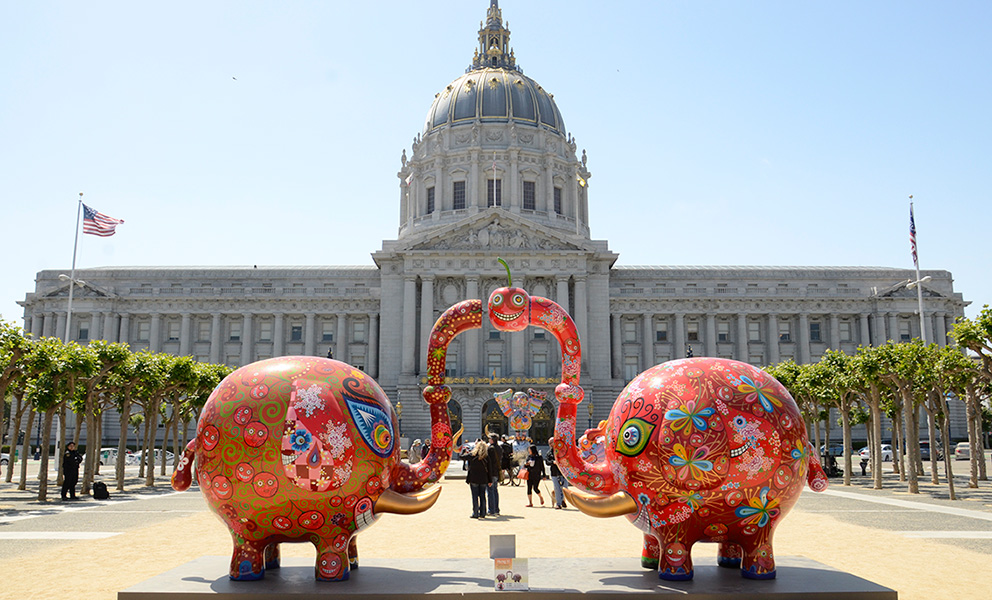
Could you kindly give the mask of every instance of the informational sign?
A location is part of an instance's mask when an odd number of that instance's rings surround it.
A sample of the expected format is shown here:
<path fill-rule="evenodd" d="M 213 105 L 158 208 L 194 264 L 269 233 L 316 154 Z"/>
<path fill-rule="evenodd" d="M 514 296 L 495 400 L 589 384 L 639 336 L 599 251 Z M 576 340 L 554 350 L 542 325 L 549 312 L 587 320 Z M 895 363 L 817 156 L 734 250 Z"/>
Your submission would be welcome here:
<path fill-rule="evenodd" d="M 494 560 L 494 582 L 495 590 L 500 591 L 508 591 L 529 590 L 528 573 L 528 559 L 524 558 L 498 558 Z"/>

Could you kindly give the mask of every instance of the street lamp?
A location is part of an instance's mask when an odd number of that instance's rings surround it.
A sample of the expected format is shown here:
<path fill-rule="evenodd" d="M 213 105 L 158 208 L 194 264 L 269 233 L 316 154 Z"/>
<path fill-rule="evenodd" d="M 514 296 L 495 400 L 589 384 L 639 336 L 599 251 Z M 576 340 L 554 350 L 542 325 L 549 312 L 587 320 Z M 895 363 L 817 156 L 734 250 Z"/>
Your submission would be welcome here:
<path fill-rule="evenodd" d="M 931 281 L 931 276 L 919 277 L 919 271 L 917 267 L 917 280 L 913 281 L 911 280 L 907 282 L 907 289 L 911 289 L 916 288 L 918 297 L 921 333 L 921 339 L 926 346 L 927 342 L 925 320 L 923 309 L 922 288 L 922 284 Z"/>
<path fill-rule="evenodd" d="M 70 281 L 66 324 L 63 342 L 68 344 L 70 331 L 72 310 L 73 292 L 75 285 L 79 285 L 81 287 L 85 285 L 85 281 L 79 280 L 71 276 L 60 273 L 59 278 L 62 281 Z"/>

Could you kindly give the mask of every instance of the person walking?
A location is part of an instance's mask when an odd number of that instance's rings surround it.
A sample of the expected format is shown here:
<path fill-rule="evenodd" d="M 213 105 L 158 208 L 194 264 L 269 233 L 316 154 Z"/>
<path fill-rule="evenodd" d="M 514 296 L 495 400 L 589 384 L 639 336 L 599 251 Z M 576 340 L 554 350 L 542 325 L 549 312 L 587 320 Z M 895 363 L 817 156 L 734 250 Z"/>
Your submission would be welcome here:
<path fill-rule="evenodd" d="M 472 518 L 484 519 L 486 515 L 486 488 L 492 485 L 489 472 L 488 445 L 481 440 L 477 441 L 469 458 L 466 480 L 470 486 L 472 497 Z"/>
<path fill-rule="evenodd" d="M 550 448 L 544 457 L 549 466 L 550 476 L 552 481 L 554 490 L 554 498 L 553 500 L 555 509 L 561 509 L 566 507 L 564 499 L 563 488 L 566 484 L 565 480 L 556 464 L 553 444 L 555 439 L 553 437 L 549 439 Z"/>
<path fill-rule="evenodd" d="M 508 481 L 512 476 L 512 468 L 513 464 L 512 457 L 512 448 L 505 434 L 503 435 L 501 441 L 500 447 L 501 453 L 501 471 L 500 475 Z"/>
<path fill-rule="evenodd" d="M 524 463 L 528 470 L 527 487 L 528 507 L 532 507 L 532 493 L 536 492 L 542 505 L 546 504 L 540 490 L 540 483 L 545 476 L 544 462 L 536 446 L 531 445 L 529 448 L 529 453 Z"/>
<path fill-rule="evenodd" d="M 63 483 L 61 490 L 61 500 L 73 499 L 72 500 L 78 499 L 75 492 L 75 485 L 77 484 L 79 472 L 79 466 L 82 461 L 82 457 L 76 452 L 75 442 L 68 442 L 62 459 Z"/>
<path fill-rule="evenodd" d="M 498 437 L 494 434 L 490 436 L 490 443 L 487 449 L 487 458 L 489 469 L 490 483 L 487 489 L 488 509 L 488 515 L 493 516 L 499 516 L 499 493 L 498 489 L 501 457 L 501 453 L 498 441 Z"/>

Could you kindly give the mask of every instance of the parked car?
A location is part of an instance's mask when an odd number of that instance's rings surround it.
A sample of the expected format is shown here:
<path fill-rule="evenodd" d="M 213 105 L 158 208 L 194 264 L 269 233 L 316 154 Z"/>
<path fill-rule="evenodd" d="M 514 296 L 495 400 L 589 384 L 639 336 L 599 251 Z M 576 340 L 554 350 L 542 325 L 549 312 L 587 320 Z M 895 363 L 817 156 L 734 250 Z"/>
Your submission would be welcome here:
<path fill-rule="evenodd" d="M 0 466 L 7 466 L 10 460 L 9 455 L 6 453 L 2 453 L 4 454 L 0 454 Z"/>
<path fill-rule="evenodd" d="M 100 449 L 100 466 L 109 465 L 114 465 L 116 464 L 118 449 L 115 447 L 106 447 Z M 127 456 L 125 459 L 125 464 L 131 464 L 127 462 Z M 128 454 L 130 454 L 131 450 L 128 450 Z M 84 459 L 85 461 L 85 454 Z"/>
<path fill-rule="evenodd" d="M 829 453 L 828 453 L 826 445 L 821 445 L 820 450 L 821 456 L 827 456 L 827 455 L 836 457 L 843 456 L 844 452 L 843 444 L 831 444 L 829 448 Z"/>
<path fill-rule="evenodd" d="M 125 460 L 127 465 L 137 465 L 141 464 L 144 456 L 144 450 L 142 450 L 134 453 L 128 454 Z M 161 463 L 161 449 L 154 449 L 154 464 L 157 465 Z M 174 455 L 171 451 L 166 451 L 166 461 L 167 465 L 171 465 L 174 460 Z"/>
<path fill-rule="evenodd" d="M 968 441 L 963 441 L 956 444 L 955 449 L 955 460 L 970 460 L 970 445 Z"/>
<path fill-rule="evenodd" d="M 929 441 L 925 440 L 920 442 L 920 450 L 921 460 L 925 461 L 929 461 L 931 458 L 931 454 Z M 938 443 L 936 451 L 936 458 L 939 460 L 943 458 L 943 453 Z"/>
<path fill-rule="evenodd" d="M 883 443 L 881 446 L 881 454 L 883 462 L 889 462 L 893 460 L 893 450 L 891 444 Z M 867 446 L 860 449 L 859 454 L 860 458 L 866 460 L 870 459 L 871 448 Z"/>

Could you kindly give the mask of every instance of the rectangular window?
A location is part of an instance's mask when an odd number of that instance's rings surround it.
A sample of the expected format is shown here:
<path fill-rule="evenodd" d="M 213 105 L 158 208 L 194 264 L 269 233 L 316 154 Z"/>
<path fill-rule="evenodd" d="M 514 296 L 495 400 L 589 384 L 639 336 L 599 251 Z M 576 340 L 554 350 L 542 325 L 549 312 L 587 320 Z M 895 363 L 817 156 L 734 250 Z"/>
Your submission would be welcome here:
<path fill-rule="evenodd" d="M 499 179 L 494 180 L 490 178 L 487 182 L 487 207 L 501 206 L 501 180 Z"/>
<path fill-rule="evenodd" d="M 899 342 L 907 342 L 911 341 L 911 333 L 910 322 L 905 319 L 900 319 L 898 326 L 899 332 Z"/>
<path fill-rule="evenodd" d="M 629 382 L 639 374 L 639 362 L 637 356 L 625 356 L 623 365 L 624 371 L 624 379 Z"/>
<path fill-rule="evenodd" d="M 492 340 L 497 340 L 501 339 L 500 332 L 497 330 L 493 329 L 489 331 L 489 339 Z"/>
<path fill-rule="evenodd" d="M 268 342 L 272 341 L 273 321 L 264 320 L 259 322 L 259 341 L 264 342 Z"/>
<path fill-rule="evenodd" d="M 655 331 L 656 335 L 655 340 L 657 342 L 668 342 L 668 322 L 663 320 L 656 322 L 655 327 Z"/>
<path fill-rule="evenodd" d="M 321 325 L 321 342 L 333 342 L 334 338 L 334 331 L 335 323 L 332 321 L 323 321 Z"/>
<path fill-rule="evenodd" d="M 457 356 L 450 354 L 446 355 L 445 370 L 445 377 L 454 377 L 458 374 L 457 367 Z"/>
<path fill-rule="evenodd" d="M 542 378 L 547 377 L 547 354 L 533 354 L 532 371 L 532 376 Z"/>
<path fill-rule="evenodd" d="M 852 323 L 848 321 L 841 321 L 839 324 L 839 336 L 841 341 L 848 342 L 852 341 Z"/>
<path fill-rule="evenodd" d="M 298 342 L 302 341 L 303 326 L 300 324 L 292 324 L 290 328 L 290 342 Z"/>
<path fill-rule="evenodd" d="M 545 339 L 545 331 L 541 329 L 535 329 L 534 332 L 533 339 L 537 340 L 541 340 Z"/>
<path fill-rule="evenodd" d="M 718 342 L 731 342 L 730 333 L 730 323 L 726 321 L 719 321 L 717 324 L 717 336 Z"/>
<path fill-rule="evenodd" d="M 177 321 L 170 321 L 166 323 L 167 335 L 167 341 L 173 342 L 179 340 L 180 336 L 180 327 L 181 323 Z"/>
<path fill-rule="evenodd" d="M 361 371 L 365 371 L 365 356 L 360 354 L 358 355 L 349 355 L 348 362 Z"/>
<path fill-rule="evenodd" d="M 623 333 L 623 342 L 637 342 L 636 329 L 636 322 L 629 320 L 624 320 L 622 325 Z"/>
<path fill-rule="evenodd" d="M 453 209 L 457 210 L 465 208 L 465 181 L 455 181 L 453 184 Z"/>
<path fill-rule="evenodd" d="M 87 341 L 89 338 L 90 321 L 87 319 L 83 319 L 78 322 L 77 340 L 82 341 Z"/>
<path fill-rule="evenodd" d="M 523 209 L 534 210 L 536 209 L 536 183 L 532 181 L 523 181 Z"/>
<path fill-rule="evenodd" d="M 426 213 L 429 214 L 433 213 L 435 209 L 435 189 L 433 186 L 427 188 L 427 206 Z"/>
<path fill-rule="evenodd" d="M 202 342 L 206 342 L 210 340 L 211 322 L 205 319 L 203 320 L 199 320 L 197 324 L 197 340 Z"/>
<path fill-rule="evenodd" d="M 554 209 L 555 213 L 560 215 L 563 214 L 562 203 L 562 187 L 554 187 L 553 193 Z"/>
<path fill-rule="evenodd" d="M 366 342 L 367 325 L 366 321 L 356 321 L 353 325 L 353 342 Z"/>
<path fill-rule="evenodd" d="M 762 355 L 758 354 L 749 355 L 748 363 L 755 366 L 759 366 L 763 365 L 764 360 Z"/>
<path fill-rule="evenodd" d="M 239 367 L 241 359 L 240 355 L 234 354 L 228 354 L 226 360 L 226 365 L 233 367 Z"/>
<path fill-rule="evenodd" d="M 497 378 L 502 376 L 502 355 L 494 353 L 492 354 L 488 354 L 487 359 L 487 369 L 489 372 L 491 377 Z"/>
<path fill-rule="evenodd" d="M 748 329 L 748 337 L 749 341 L 754 342 L 761 342 L 761 323 L 758 321 L 749 321 L 747 325 Z"/>
<path fill-rule="evenodd" d="M 138 327 L 137 340 L 141 342 L 148 342 L 150 338 L 150 321 L 142 321 L 138 323 Z"/>
<path fill-rule="evenodd" d="M 779 342 L 791 342 L 791 323 L 787 321 L 783 321 L 778 323 L 779 337 Z"/>
<path fill-rule="evenodd" d="M 686 324 L 686 340 L 692 342 L 699 341 L 699 323 L 696 321 L 687 321 Z"/>
<path fill-rule="evenodd" d="M 821 342 L 821 325 L 818 321 L 809 323 L 810 333 L 810 342 Z"/>
<path fill-rule="evenodd" d="M 242 321 L 232 321 L 229 325 L 229 341 L 240 341 L 242 333 Z"/>

